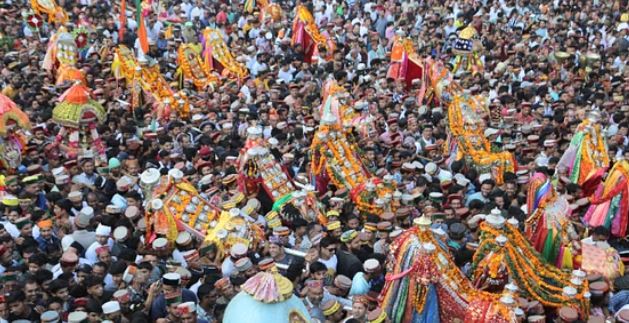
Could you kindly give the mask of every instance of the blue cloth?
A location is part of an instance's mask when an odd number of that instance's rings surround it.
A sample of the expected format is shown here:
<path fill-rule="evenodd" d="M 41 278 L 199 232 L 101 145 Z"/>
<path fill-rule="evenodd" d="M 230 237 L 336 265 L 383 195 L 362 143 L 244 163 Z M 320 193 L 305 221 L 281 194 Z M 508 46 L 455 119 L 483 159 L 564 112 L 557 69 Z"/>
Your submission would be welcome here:
<path fill-rule="evenodd" d="M 351 288 L 349 292 L 350 297 L 351 296 L 356 295 L 364 295 L 368 293 L 370 288 L 370 283 L 366 280 L 363 272 L 358 272 L 353 278 Z"/>
<path fill-rule="evenodd" d="M 609 303 L 609 311 L 615 313 L 620 310 L 623 306 L 629 304 L 629 290 L 622 290 L 617 293 L 616 293 L 610 298 Z"/>
<path fill-rule="evenodd" d="M 44 239 L 41 235 L 35 239 L 38 244 L 38 247 L 42 252 L 47 253 L 49 249 L 48 248 L 50 245 L 51 249 L 49 250 L 53 250 L 52 247 L 57 246 L 61 246 L 61 240 L 53 235 L 49 240 Z"/>
<path fill-rule="evenodd" d="M 474 200 L 479 200 L 485 203 L 487 202 L 487 200 L 482 194 L 480 191 L 468 196 L 465 203 L 466 207 L 469 206 L 470 202 Z"/>
<path fill-rule="evenodd" d="M 412 322 L 417 323 L 436 323 L 440 322 L 439 312 L 439 308 L 438 299 L 436 291 L 435 286 L 431 284 L 428 291 L 426 295 L 426 300 L 423 311 L 420 313 L 416 312 L 414 313 Z"/>

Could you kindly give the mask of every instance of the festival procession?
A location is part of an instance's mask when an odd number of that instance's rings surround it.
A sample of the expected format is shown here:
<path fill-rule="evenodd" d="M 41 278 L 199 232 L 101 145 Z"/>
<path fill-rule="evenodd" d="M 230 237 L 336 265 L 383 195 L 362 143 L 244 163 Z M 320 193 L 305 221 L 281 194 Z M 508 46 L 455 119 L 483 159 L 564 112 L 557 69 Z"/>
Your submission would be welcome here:
<path fill-rule="evenodd" d="M 629 4 L 627 0 L 344 0 L 281 1 L 137 0 L 5 0 L 0 9 L 0 322 L 321 323 L 412 323 L 629 322 L 629 171 Z"/>

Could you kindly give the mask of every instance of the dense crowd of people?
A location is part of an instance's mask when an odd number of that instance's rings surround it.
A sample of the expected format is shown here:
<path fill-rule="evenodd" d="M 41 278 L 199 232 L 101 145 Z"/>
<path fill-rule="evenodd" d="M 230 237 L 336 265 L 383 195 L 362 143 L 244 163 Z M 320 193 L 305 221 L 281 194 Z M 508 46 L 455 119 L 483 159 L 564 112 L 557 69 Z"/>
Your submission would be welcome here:
<path fill-rule="evenodd" d="M 26 19 L 30 11 L 30 1 L 14 0 L 0 4 L 0 88 L 28 115 L 33 125 L 20 167 L 4 170 L 4 196 L 0 209 L 0 322 L 222 322 L 225 309 L 248 279 L 274 265 L 293 285 L 294 294 L 302 299 L 312 318 L 322 322 L 386 322 L 377 299 L 386 281 L 388 245 L 423 214 L 431 215 L 434 233 L 444 241 L 457 265 L 467 274 L 479 238 L 478 229 L 485 216 L 497 208 L 504 217 L 526 222 L 528 182 L 535 171 L 554 176 L 555 189 L 572 203 L 573 240 L 607 241 L 623 255 L 626 240 L 613 238 L 608 226 L 589 228 L 580 220 L 588 207 L 581 186 L 571 182 L 557 165 L 586 111 L 598 110 L 612 161 L 629 158 L 629 50 L 628 1 L 525 0 L 443 1 L 354 1 L 319 0 L 301 3 L 279 1 L 282 11 L 279 21 L 261 24 L 256 14 L 245 11 L 244 3 L 196 0 L 158 2 L 170 20 L 161 20 L 155 10 L 145 18 L 150 48 L 145 57 L 156 61 L 164 78 L 187 93 L 193 109 L 188 119 L 154 120 L 150 103 L 130 109 L 131 90 L 111 73 L 115 47 L 120 43 L 139 51 L 133 2 L 127 4 L 127 23 L 123 38 L 119 39 L 120 3 L 106 0 L 58 1 L 69 15 L 70 27 L 86 29 L 89 43 L 81 50 L 77 65 L 84 73 L 93 97 L 107 109 L 106 121 L 97 128 L 106 149 L 106 164 L 93 155 L 67 156 L 54 145 L 60 128 L 52 120 L 52 110 L 69 84 L 55 85 L 55 76 L 41 67 L 55 26 L 47 21 L 35 29 Z M 177 168 L 202 196 L 219 208 L 238 193 L 236 162 L 250 127 L 259 127 L 274 156 L 291 179 L 310 176 L 310 146 L 319 124 L 323 82 L 334 80 L 351 94 L 353 101 L 368 102 L 354 107 L 373 119 L 374 130 L 356 137 L 363 166 L 373 176 L 391 175 L 399 191 L 411 198 L 410 206 L 376 216 L 359 213 L 344 188 L 331 185 L 319 195 L 328 223 L 298 219 L 270 228 L 264 215 L 271 210 L 253 196 L 243 196 L 238 203 L 249 221 L 260 226 L 265 235 L 255 250 L 237 242 L 226 251 L 183 229 L 171 243 L 161 238 L 147 240 L 145 213 L 148 204 L 138 176 L 150 167 L 165 175 Z M 484 68 L 479 74 L 460 69 L 454 76 L 466 92 L 482 95 L 505 122 L 484 131 L 493 151 L 511 151 L 517 158 L 518 170 L 504 174 L 504 183 L 498 183 L 488 174 L 442 153 L 449 133 L 446 107 L 437 100 L 417 103 L 417 88 L 387 77 L 393 40 L 399 33 L 411 38 L 418 54 L 453 65 L 452 41 L 468 24 L 476 26 L 484 49 L 479 53 Z M 220 29 L 233 56 L 247 67 L 249 77 L 197 91 L 190 80 L 178 81 L 178 49 L 182 43 L 198 43 L 205 27 Z M 331 59 L 305 63 L 303 49 L 291 45 L 292 22 L 296 4 L 308 6 L 320 31 L 337 44 Z M 624 272 L 591 301 L 590 317 L 615 322 L 629 322 L 629 286 Z M 539 304 L 524 309 L 526 318 L 577 322 Z M 560 51 L 571 54 L 564 62 L 553 56 Z"/>

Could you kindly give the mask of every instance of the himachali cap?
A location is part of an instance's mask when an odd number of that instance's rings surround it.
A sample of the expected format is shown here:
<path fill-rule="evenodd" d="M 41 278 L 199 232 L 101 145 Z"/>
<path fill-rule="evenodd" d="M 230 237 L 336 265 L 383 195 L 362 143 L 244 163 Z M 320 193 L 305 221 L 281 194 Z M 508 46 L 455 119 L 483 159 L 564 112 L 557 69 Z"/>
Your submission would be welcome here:
<path fill-rule="evenodd" d="M 79 191 L 71 191 L 68 195 L 68 199 L 72 202 L 79 202 L 81 201 L 83 196 L 81 192 Z"/>
<path fill-rule="evenodd" d="M 391 222 L 387 221 L 382 221 L 377 224 L 377 230 L 383 232 L 390 232 L 393 228 L 393 226 Z"/>
<path fill-rule="evenodd" d="M 311 237 L 311 242 L 313 246 L 319 245 L 320 242 L 323 237 L 323 233 L 317 233 L 312 239 Z"/>
<path fill-rule="evenodd" d="M 197 312 L 196 311 L 196 306 L 194 302 L 186 302 L 177 306 L 177 313 L 180 315 L 188 314 Z"/>
<path fill-rule="evenodd" d="M 72 312 L 68 314 L 67 321 L 69 323 L 83 323 L 87 322 L 88 316 L 89 315 L 85 312 L 81 311 L 76 311 L 78 312 Z"/>
<path fill-rule="evenodd" d="M 114 229 L 113 236 L 116 241 L 121 242 L 125 240 L 129 232 L 128 228 L 124 226 L 119 226 Z"/>
<path fill-rule="evenodd" d="M 402 234 L 404 231 L 400 229 L 397 229 L 392 231 L 389 233 L 389 237 L 392 241 L 393 240 Z"/>
<path fill-rule="evenodd" d="M 132 281 L 137 271 L 137 267 L 135 266 L 128 266 L 124 271 L 122 279 L 128 284 L 130 284 Z"/>
<path fill-rule="evenodd" d="M 629 322 L 629 305 L 625 305 L 616 313 L 616 317 L 619 321 L 624 323 Z"/>
<path fill-rule="evenodd" d="M 370 323 L 380 323 L 384 322 L 387 318 L 387 314 L 380 308 L 376 308 L 375 310 L 371 311 L 367 314 L 367 322 Z"/>
<path fill-rule="evenodd" d="M 395 219 L 395 214 L 391 212 L 383 212 L 380 217 L 382 219 L 380 220 L 391 222 Z"/>
<path fill-rule="evenodd" d="M 399 207 L 396 211 L 396 216 L 402 218 L 406 217 L 406 216 L 410 215 L 411 211 L 411 209 L 407 207 Z"/>
<path fill-rule="evenodd" d="M 352 297 L 352 303 L 360 303 L 366 306 L 368 306 L 371 302 L 370 298 L 366 295 L 355 295 L 353 296 Z"/>
<path fill-rule="evenodd" d="M 121 214 L 122 212 L 122 208 L 116 205 L 111 204 L 106 206 L 105 212 L 109 214 Z"/>
<path fill-rule="evenodd" d="M 597 281 L 590 284 L 589 285 L 589 290 L 591 294 L 596 296 L 600 296 L 604 295 L 608 290 L 609 292 L 609 285 L 604 281 Z"/>
<path fill-rule="evenodd" d="M 9 196 L 2 199 L 2 204 L 6 206 L 18 206 L 19 204 L 19 199 L 15 197 L 11 196 Z"/>
<path fill-rule="evenodd" d="M 33 223 L 27 217 L 23 217 L 23 218 L 17 220 L 15 224 L 18 229 L 20 230 L 25 226 Z"/>
<path fill-rule="evenodd" d="M 178 273 L 167 273 L 162 276 L 162 283 L 165 285 L 173 286 L 178 287 L 180 283 L 181 277 Z"/>
<path fill-rule="evenodd" d="M 55 176 L 55 185 L 64 185 L 68 183 L 70 179 L 70 178 L 68 175 L 62 174 L 61 175 Z"/>
<path fill-rule="evenodd" d="M 105 246 L 101 246 L 97 248 L 96 249 L 95 251 L 97 255 L 99 255 L 103 254 L 107 252 L 109 252 L 109 248 L 106 244 Z"/>
<path fill-rule="evenodd" d="M 184 258 L 187 263 L 194 262 L 200 259 L 200 256 L 198 251 L 194 249 L 193 250 L 189 250 L 182 253 L 182 254 Z"/>
<path fill-rule="evenodd" d="M 559 317 L 565 322 L 574 322 L 578 320 L 578 313 L 575 309 L 568 307 L 563 307 L 559 309 Z"/>
<path fill-rule="evenodd" d="M 335 298 L 324 303 L 321 307 L 322 311 L 325 316 L 330 316 L 341 310 L 342 308 L 341 304 Z"/>
<path fill-rule="evenodd" d="M 109 236 L 111 233 L 111 227 L 105 225 L 99 224 L 97 228 L 96 229 L 95 234 L 99 236 Z"/>
<path fill-rule="evenodd" d="M 44 219 L 37 222 L 37 226 L 41 229 L 48 229 L 52 228 L 53 224 L 52 219 Z"/>
<path fill-rule="evenodd" d="M 339 217 L 340 213 L 336 210 L 330 210 L 326 213 L 326 217 L 330 218 L 331 217 Z"/>
<path fill-rule="evenodd" d="M 322 281 L 320 280 L 309 280 L 305 282 L 306 287 L 311 288 L 322 288 L 324 285 Z"/>
<path fill-rule="evenodd" d="M 378 260 L 371 258 L 373 259 L 368 259 L 364 262 L 363 267 L 364 271 L 368 273 L 372 273 L 376 271 L 379 267 L 380 265 L 378 261 Z"/>
<path fill-rule="evenodd" d="M 43 312 L 40 316 L 40 321 L 43 323 L 58 323 L 60 318 L 59 319 L 59 315 L 57 311 L 45 311 L 47 312 Z"/>
<path fill-rule="evenodd" d="M 234 265 L 239 272 L 243 272 L 251 268 L 253 265 L 251 261 L 247 256 L 236 261 Z"/>
<path fill-rule="evenodd" d="M 130 294 L 128 290 L 126 289 L 120 289 L 122 290 L 118 290 L 112 294 L 113 298 L 119 302 L 124 304 L 130 301 Z"/>
<path fill-rule="evenodd" d="M 271 258 L 265 258 L 258 263 L 258 268 L 263 271 L 266 271 L 274 267 L 275 267 L 275 263 L 273 259 Z"/>
<path fill-rule="evenodd" d="M 284 226 L 281 226 L 273 228 L 273 234 L 279 236 L 289 236 L 290 234 L 290 230 L 288 227 Z"/>
<path fill-rule="evenodd" d="M 189 245 L 192 241 L 192 237 L 191 234 L 185 231 L 179 233 L 176 239 L 176 244 L 180 246 L 185 246 Z"/>
<path fill-rule="evenodd" d="M 231 283 L 228 277 L 222 277 L 222 278 L 218 280 L 214 283 L 214 287 L 219 290 L 224 288 L 230 285 Z"/>
<path fill-rule="evenodd" d="M 352 280 L 346 276 L 342 275 L 338 275 L 334 280 L 333 284 L 338 288 L 345 289 L 350 289 L 352 284 Z"/>
<path fill-rule="evenodd" d="M 340 239 L 342 243 L 347 243 L 351 241 L 357 237 L 358 236 L 358 232 L 354 230 L 350 230 L 343 232 Z"/>
<path fill-rule="evenodd" d="M 425 166 L 425 170 L 427 174 L 432 176 L 433 175 L 437 172 L 438 167 L 435 163 L 431 162 Z"/>
<path fill-rule="evenodd" d="M 543 144 L 545 148 L 546 147 L 551 148 L 551 147 L 555 147 L 557 143 L 557 140 L 551 139 L 546 139 Z"/>
<path fill-rule="evenodd" d="M 341 227 L 341 222 L 336 220 L 335 221 L 331 221 L 327 224 L 326 229 L 327 231 L 331 231 L 342 228 Z"/>
<path fill-rule="evenodd" d="M 363 227 L 363 229 L 364 231 L 375 232 L 377 231 L 377 224 L 375 223 L 370 222 L 366 222 Z"/>
<path fill-rule="evenodd" d="M 222 184 L 225 185 L 235 182 L 238 176 L 237 174 L 232 174 L 225 176 L 222 181 Z"/>
<path fill-rule="evenodd" d="M 190 280 L 190 279 L 192 276 L 191 272 L 187 269 L 183 267 L 177 267 L 175 271 L 175 273 L 179 274 L 181 278 L 182 282 L 184 280 Z M 186 285 L 184 281 L 184 286 Z"/>
<path fill-rule="evenodd" d="M 152 244 L 152 248 L 155 250 L 165 250 L 167 246 L 168 242 L 165 238 L 158 238 L 154 240 Z"/>
<path fill-rule="evenodd" d="M 429 199 L 437 203 L 441 203 L 443 199 L 443 193 L 439 192 L 433 192 L 429 193 Z"/>
<path fill-rule="evenodd" d="M 247 252 L 247 246 L 241 243 L 235 243 L 230 249 L 230 255 L 235 258 L 244 256 Z"/>
<path fill-rule="evenodd" d="M 106 315 L 108 314 L 112 314 L 120 311 L 121 310 L 120 305 L 118 301 L 111 301 L 104 303 L 102 306 L 103 313 Z"/>

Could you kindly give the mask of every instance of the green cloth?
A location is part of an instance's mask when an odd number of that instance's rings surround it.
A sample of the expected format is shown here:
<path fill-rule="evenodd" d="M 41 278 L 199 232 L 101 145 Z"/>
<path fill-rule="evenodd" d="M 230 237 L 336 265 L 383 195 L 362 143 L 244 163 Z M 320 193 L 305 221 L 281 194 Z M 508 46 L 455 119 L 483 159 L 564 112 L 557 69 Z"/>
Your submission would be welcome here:
<path fill-rule="evenodd" d="M 272 210 L 278 212 L 279 212 L 283 205 L 285 204 L 292 198 L 293 194 L 294 193 L 288 193 L 276 201 L 273 205 Z"/>
<path fill-rule="evenodd" d="M 554 229 L 549 229 L 546 238 L 542 252 L 542 255 L 545 260 L 552 264 L 555 263 L 559 253 L 559 244 L 560 240 Z"/>

